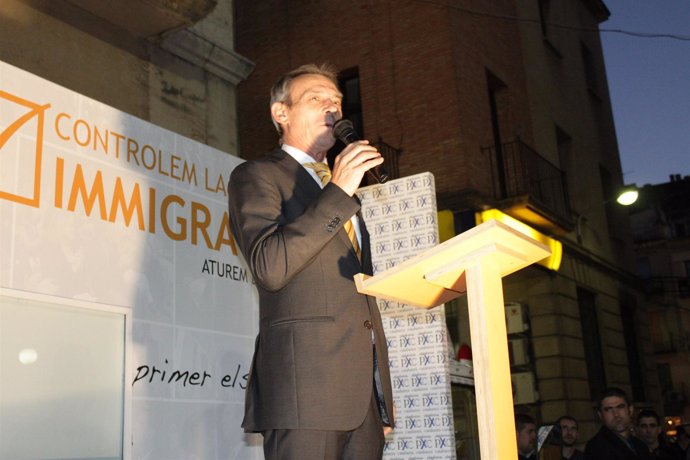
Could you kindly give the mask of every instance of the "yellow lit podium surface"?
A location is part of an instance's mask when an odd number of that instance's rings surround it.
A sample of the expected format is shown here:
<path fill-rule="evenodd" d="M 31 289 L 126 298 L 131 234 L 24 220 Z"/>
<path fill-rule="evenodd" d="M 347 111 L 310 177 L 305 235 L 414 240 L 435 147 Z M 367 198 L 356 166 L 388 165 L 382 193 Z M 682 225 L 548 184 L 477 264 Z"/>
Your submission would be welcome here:
<path fill-rule="evenodd" d="M 495 220 L 490 220 L 478 226 L 372 277 L 361 274 L 355 276 L 356 287 L 361 293 L 427 308 L 436 306 L 467 293 L 469 312 L 481 456 L 483 460 L 506 460 L 517 459 L 517 451 L 502 283 L 503 277 L 549 256 L 551 252 L 547 246 Z"/>
<path fill-rule="evenodd" d="M 490 220 L 443 243 L 415 257 L 409 259 L 373 277 L 361 274 L 355 276 L 356 285 L 359 292 L 366 294 L 427 308 L 433 307 L 449 301 L 467 292 L 465 269 L 480 259 L 490 259 L 503 277 L 550 255 L 550 250 L 543 244 L 495 220 Z"/>

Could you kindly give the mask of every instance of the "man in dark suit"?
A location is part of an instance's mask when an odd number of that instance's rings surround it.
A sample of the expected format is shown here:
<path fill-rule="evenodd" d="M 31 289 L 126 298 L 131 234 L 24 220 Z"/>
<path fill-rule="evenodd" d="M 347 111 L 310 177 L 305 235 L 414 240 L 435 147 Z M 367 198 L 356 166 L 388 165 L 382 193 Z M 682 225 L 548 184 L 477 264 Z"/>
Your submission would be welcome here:
<path fill-rule="evenodd" d="M 229 184 L 229 207 L 233 231 L 258 288 L 260 300 L 259 332 L 246 394 L 243 428 L 249 432 L 261 432 L 264 437 L 264 452 L 267 459 L 381 459 L 384 442 L 384 427 L 393 427 L 393 406 L 386 341 L 376 300 L 356 292 L 353 276 L 359 272 L 372 273 L 367 230 L 357 216 L 360 204 L 354 195 L 366 171 L 384 162 L 380 153 L 366 141 L 359 141 L 346 147 L 335 160 L 331 178 L 324 177 L 315 163 L 325 163 L 327 151 L 334 145 L 333 123 L 342 117 L 340 93 L 334 73 L 327 68 L 307 65 L 290 72 L 280 79 L 271 90 L 271 115 L 281 137 L 281 147 L 261 159 L 240 164 L 232 173 Z"/>
<path fill-rule="evenodd" d="M 633 407 L 624 391 L 619 388 L 611 387 L 604 391 L 598 402 L 597 412 L 603 425 L 597 434 L 587 442 L 585 450 L 585 459 L 590 460 L 652 460 L 645 444 L 631 434 Z"/>
<path fill-rule="evenodd" d="M 536 450 L 537 444 L 537 429 L 535 420 L 527 414 L 515 413 L 515 422 L 517 442 L 518 452 L 518 460 L 532 460 L 537 458 L 537 454 Z"/>
<path fill-rule="evenodd" d="M 682 449 L 674 442 L 669 442 L 666 436 L 662 434 L 663 428 L 662 421 L 659 415 L 654 411 L 650 409 L 642 409 L 637 416 L 637 428 L 636 435 L 647 447 L 653 459 L 660 460 L 685 460 L 686 456 Z"/>

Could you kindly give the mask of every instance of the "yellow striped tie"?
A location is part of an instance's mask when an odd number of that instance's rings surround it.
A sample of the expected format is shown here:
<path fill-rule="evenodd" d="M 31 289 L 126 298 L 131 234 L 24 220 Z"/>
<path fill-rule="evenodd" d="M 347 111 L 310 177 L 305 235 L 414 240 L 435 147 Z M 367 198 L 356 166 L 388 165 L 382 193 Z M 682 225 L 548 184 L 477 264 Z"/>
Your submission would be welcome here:
<path fill-rule="evenodd" d="M 332 176 L 330 169 L 327 164 L 320 162 L 311 162 L 307 163 L 304 163 L 303 166 L 314 170 L 320 179 L 323 187 L 331 180 Z M 348 220 L 343 226 L 346 231 L 349 238 L 358 257 L 361 261 L 361 253 L 354 226 L 352 220 Z"/>

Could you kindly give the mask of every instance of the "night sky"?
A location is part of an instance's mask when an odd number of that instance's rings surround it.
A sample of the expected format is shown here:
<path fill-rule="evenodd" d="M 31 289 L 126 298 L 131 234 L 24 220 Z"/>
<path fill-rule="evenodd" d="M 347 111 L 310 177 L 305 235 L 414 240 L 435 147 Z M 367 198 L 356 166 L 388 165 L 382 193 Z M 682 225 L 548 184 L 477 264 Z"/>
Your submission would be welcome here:
<path fill-rule="evenodd" d="M 625 183 L 641 185 L 668 182 L 670 174 L 690 175 L 690 0 L 603 0 L 611 12 L 610 19 L 600 24 L 601 33 L 619 147 Z M 641 37 L 604 31 L 608 29 L 616 29 L 631 32 L 677 35 L 682 39 Z"/>

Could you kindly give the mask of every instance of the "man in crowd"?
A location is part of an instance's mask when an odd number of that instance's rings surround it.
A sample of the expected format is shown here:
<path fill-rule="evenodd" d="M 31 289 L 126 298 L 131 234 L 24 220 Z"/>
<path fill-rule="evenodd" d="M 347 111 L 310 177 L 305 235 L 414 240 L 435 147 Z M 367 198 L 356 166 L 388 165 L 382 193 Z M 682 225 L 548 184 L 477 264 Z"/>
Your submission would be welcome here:
<path fill-rule="evenodd" d="M 685 454 L 681 448 L 676 444 L 672 444 L 666 441 L 661 435 L 662 429 L 660 418 L 657 413 L 649 409 L 645 409 L 640 411 L 637 417 L 637 435 L 644 443 L 651 454 L 652 458 L 660 460 L 685 460 Z"/>
<path fill-rule="evenodd" d="M 652 458 L 645 444 L 631 434 L 633 408 L 625 392 L 619 388 L 612 387 L 606 389 L 598 400 L 597 412 L 603 426 L 594 437 L 587 442 L 585 450 L 585 459 L 590 460 L 648 460 Z"/>
<path fill-rule="evenodd" d="M 578 423 L 576 419 L 568 415 L 564 415 L 558 419 L 557 424 L 559 426 L 561 433 L 561 439 L 562 445 L 561 456 L 563 460 L 583 460 L 585 455 L 574 447 L 577 442 L 578 436 Z"/>
<path fill-rule="evenodd" d="M 357 293 L 353 276 L 361 272 L 371 274 L 372 268 L 368 234 L 362 221 L 356 217 L 361 205 L 354 195 L 365 173 L 383 162 L 381 154 L 365 140 L 352 143 L 339 154 L 331 171 L 326 162 L 326 153 L 334 145 L 333 124 L 342 118 L 342 96 L 334 73 L 329 68 L 307 65 L 287 73 L 271 89 L 271 116 L 280 136 L 280 146 L 266 157 L 239 165 L 231 174 L 228 190 L 232 229 L 256 283 L 259 294 L 259 329 L 245 400 L 244 431 L 262 433 L 266 460 L 373 460 L 381 458 L 384 444 L 384 428 L 394 425 L 393 405 L 386 340 L 376 299 Z"/>
<path fill-rule="evenodd" d="M 520 460 L 532 460 L 537 458 L 536 446 L 537 438 L 536 424 L 533 418 L 526 414 L 515 414 L 516 438 L 517 436 L 518 458 Z"/>

